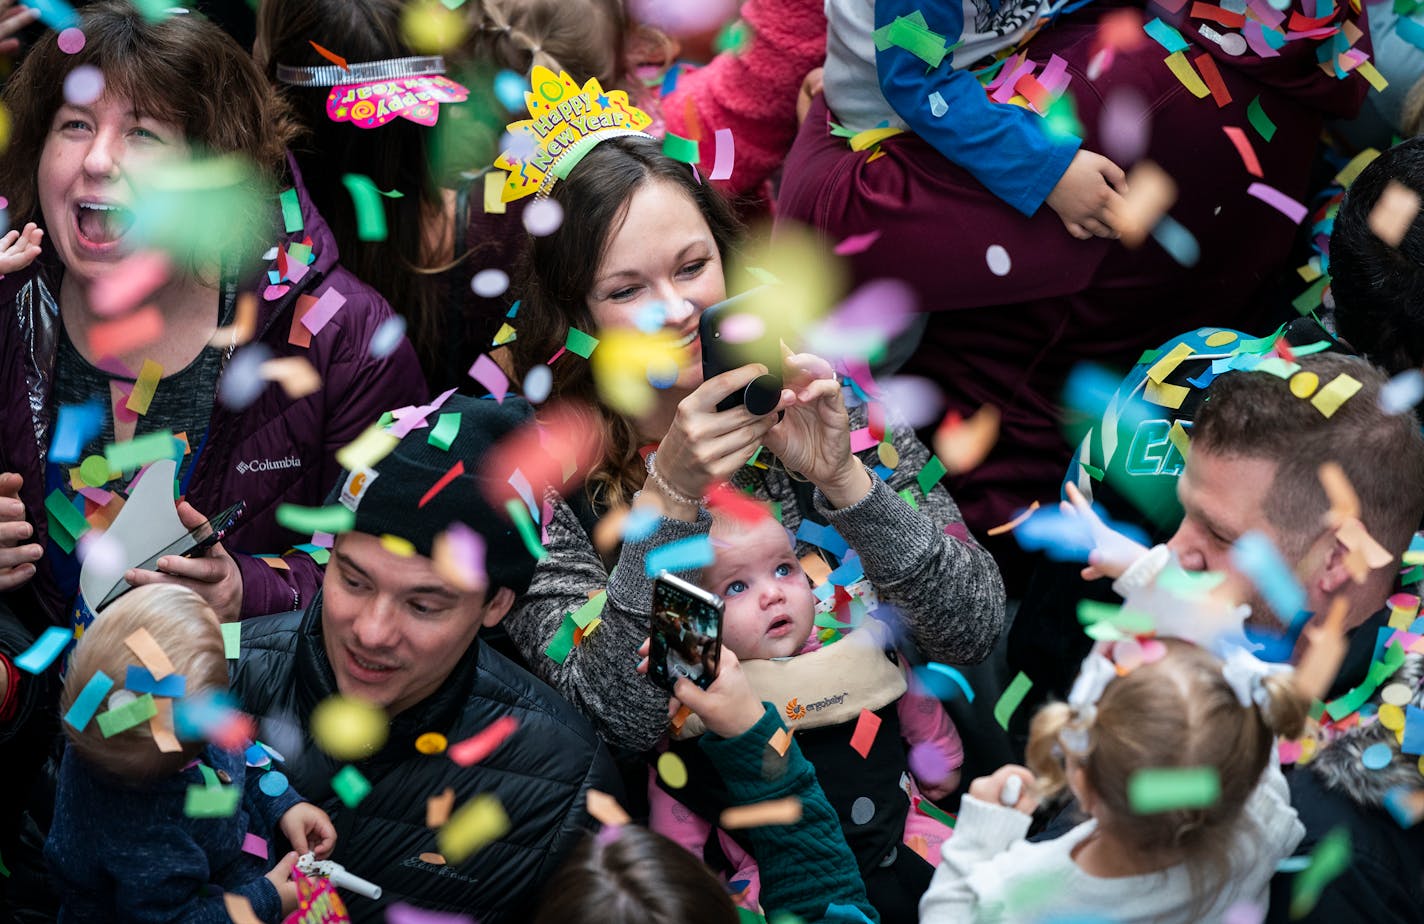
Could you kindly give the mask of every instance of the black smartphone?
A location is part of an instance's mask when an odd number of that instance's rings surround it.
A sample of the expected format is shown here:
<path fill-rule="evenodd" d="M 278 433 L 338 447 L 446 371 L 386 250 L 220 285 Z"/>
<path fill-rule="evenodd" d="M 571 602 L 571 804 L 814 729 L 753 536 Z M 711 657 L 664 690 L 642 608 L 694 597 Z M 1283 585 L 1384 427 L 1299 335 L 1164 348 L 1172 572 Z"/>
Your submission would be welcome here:
<path fill-rule="evenodd" d="M 134 567 L 143 570 L 157 570 L 157 562 L 164 557 L 174 555 L 197 558 L 222 539 L 232 528 L 245 512 L 246 501 L 239 501 L 157 552 Z M 128 583 L 121 578 L 94 610 L 100 610 L 132 588 Z"/>
<path fill-rule="evenodd" d="M 744 388 L 724 398 L 717 406 L 718 412 L 744 405 L 752 413 L 760 416 L 772 412 L 780 400 L 783 362 L 780 339 L 775 332 L 779 327 L 762 316 L 766 287 L 758 287 L 709 307 L 701 315 L 699 326 L 704 381 L 722 373 L 752 363 L 761 363 L 772 371 L 755 379 Z"/>
<path fill-rule="evenodd" d="M 662 570 L 655 580 L 649 639 L 649 677 L 658 685 L 671 693 L 678 677 L 685 677 L 705 690 L 715 680 L 720 662 L 722 621 L 724 604 L 719 596 Z"/>

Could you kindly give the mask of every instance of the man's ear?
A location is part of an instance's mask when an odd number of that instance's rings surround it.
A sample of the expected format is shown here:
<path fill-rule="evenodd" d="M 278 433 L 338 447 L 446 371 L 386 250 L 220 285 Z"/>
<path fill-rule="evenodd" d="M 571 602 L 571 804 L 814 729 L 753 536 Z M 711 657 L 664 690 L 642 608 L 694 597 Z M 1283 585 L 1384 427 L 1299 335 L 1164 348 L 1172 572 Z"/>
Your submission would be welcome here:
<path fill-rule="evenodd" d="M 1312 580 L 1322 596 L 1327 598 L 1336 594 L 1352 580 L 1350 570 L 1346 563 L 1350 551 L 1339 538 L 1335 530 L 1326 533 L 1323 560 Z"/>
<path fill-rule="evenodd" d="M 513 591 L 507 587 L 501 587 L 490 597 L 486 601 L 481 611 L 480 619 L 482 628 L 492 628 L 498 625 L 511 609 L 515 598 Z"/>

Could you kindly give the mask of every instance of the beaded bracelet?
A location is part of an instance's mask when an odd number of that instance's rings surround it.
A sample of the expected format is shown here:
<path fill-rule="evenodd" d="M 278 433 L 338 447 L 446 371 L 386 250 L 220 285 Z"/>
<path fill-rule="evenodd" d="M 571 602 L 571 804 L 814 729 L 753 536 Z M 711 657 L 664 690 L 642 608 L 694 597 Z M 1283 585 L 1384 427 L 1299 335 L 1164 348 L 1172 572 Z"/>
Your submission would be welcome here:
<path fill-rule="evenodd" d="M 682 506 L 697 508 L 702 506 L 701 500 L 683 494 L 675 489 L 657 470 L 654 463 L 656 451 L 647 456 L 646 470 L 649 477 L 664 495 L 670 500 Z"/>

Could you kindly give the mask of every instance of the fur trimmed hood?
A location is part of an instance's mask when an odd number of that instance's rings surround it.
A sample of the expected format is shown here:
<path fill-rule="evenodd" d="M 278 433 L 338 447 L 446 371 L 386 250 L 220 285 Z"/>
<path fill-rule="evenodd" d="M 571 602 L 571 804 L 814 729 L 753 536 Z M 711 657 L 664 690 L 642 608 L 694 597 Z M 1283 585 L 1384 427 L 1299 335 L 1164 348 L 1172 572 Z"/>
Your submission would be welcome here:
<path fill-rule="evenodd" d="M 1322 748 L 1307 767 L 1329 788 L 1341 792 L 1358 805 L 1377 808 L 1383 806 L 1386 793 L 1395 788 L 1418 789 L 1424 782 L 1419 767 L 1420 756 L 1402 754 L 1396 734 L 1374 720 L 1369 725 L 1352 728 Z M 1396 672 L 1383 683 L 1370 702 L 1378 707 L 1382 703 L 1380 692 L 1391 685 L 1403 683 L 1413 691 L 1409 704 L 1424 709 L 1424 654 L 1410 653 Z M 1360 757 L 1367 748 L 1376 743 L 1387 743 L 1392 751 L 1391 762 L 1384 768 L 1372 770 L 1365 767 Z"/>

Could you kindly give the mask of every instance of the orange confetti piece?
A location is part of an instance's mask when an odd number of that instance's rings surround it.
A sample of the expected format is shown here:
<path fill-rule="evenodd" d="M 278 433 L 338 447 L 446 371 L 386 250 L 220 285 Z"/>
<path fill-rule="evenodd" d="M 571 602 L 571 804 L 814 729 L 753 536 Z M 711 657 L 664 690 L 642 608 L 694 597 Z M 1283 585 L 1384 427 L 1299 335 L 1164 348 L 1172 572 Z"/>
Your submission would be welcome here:
<path fill-rule="evenodd" d="M 586 794 L 586 805 L 589 815 L 606 826 L 615 827 L 631 823 L 631 818 L 614 796 L 594 789 L 589 789 Z"/>
<path fill-rule="evenodd" d="M 455 794 L 453 788 L 447 787 L 442 793 L 427 798 L 426 824 L 428 828 L 437 829 L 443 826 L 449 818 L 454 806 Z"/>
<path fill-rule="evenodd" d="M 986 534 L 990 536 L 995 536 L 1010 532 L 1029 519 L 1032 515 L 1040 506 L 1039 501 L 1034 501 L 1026 510 L 1016 517 L 1005 523 L 987 530 Z"/>
<path fill-rule="evenodd" d="M 721 813 L 719 823 L 722 828 L 728 830 L 779 825 L 789 825 L 798 823 L 802 817 L 802 803 L 798 797 L 790 796 L 785 798 L 747 805 L 728 808 Z"/>
<path fill-rule="evenodd" d="M 173 700 L 165 697 L 157 697 L 155 701 L 158 712 L 148 720 L 151 734 L 160 752 L 165 753 L 177 753 L 182 751 L 182 746 L 174 734 Z"/>
<path fill-rule="evenodd" d="M 875 740 L 882 722 L 879 717 L 867 709 L 862 709 L 849 745 L 864 758 L 868 758 L 868 754 Z"/>
<path fill-rule="evenodd" d="M 98 358 L 118 357 L 157 341 L 163 334 L 164 326 L 161 314 L 155 306 L 149 305 L 123 318 L 94 325 L 89 331 L 88 337 L 91 354 Z"/>
<path fill-rule="evenodd" d="M 1000 414 L 997 408 L 991 405 L 984 405 L 967 420 L 961 420 L 956 412 L 950 412 L 937 430 L 933 441 L 935 453 L 949 474 L 958 474 L 972 470 L 981 464 L 996 443 L 999 435 Z"/>
<path fill-rule="evenodd" d="M 163 649 L 146 629 L 140 627 L 125 639 L 125 644 L 139 659 L 152 675 L 155 680 L 160 681 L 175 672 L 175 668 Z"/>
<path fill-rule="evenodd" d="M 257 309 L 257 296 L 250 292 L 242 292 L 237 297 L 234 321 L 232 325 L 218 328 L 209 341 L 209 346 L 221 349 L 244 344 L 251 340 L 255 333 Z"/>
<path fill-rule="evenodd" d="M 339 56 L 313 41 L 309 40 L 309 43 L 318 54 L 345 70 L 350 71 L 347 60 L 343 57 Z"/>
<path fill-rule="evenodd" d="M 1246 134 L 1241 128 L 1233 126 L 1223 126 L 1223 130 L 1235 147 L 1248 173 L 1259 178 L 1263 177 L 1262 169 L 1257 156 Z"/>
<path fill-rule="evenodd" d="M 779 728 L 769 741 L 770 746 L 781 756 L 785 756 L 792 742 L 792 735 L 786 728 Z"/>

